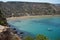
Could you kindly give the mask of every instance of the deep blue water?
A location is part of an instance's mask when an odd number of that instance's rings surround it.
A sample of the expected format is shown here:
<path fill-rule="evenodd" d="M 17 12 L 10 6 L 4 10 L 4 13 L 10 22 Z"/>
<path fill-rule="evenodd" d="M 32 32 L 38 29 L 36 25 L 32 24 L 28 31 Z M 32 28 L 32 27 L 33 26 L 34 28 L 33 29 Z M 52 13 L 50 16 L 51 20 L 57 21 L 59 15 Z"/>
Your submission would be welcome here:
<path fill-rule="evenodd" d="M 50 18 L 35 18 L 22 20 L 10 21 L 8 21 L 9 24 L 14 26 L 20 30 L 23 30 L 30 33 L 35 35 L 40 34 L 42 34 L 48 37 L 49 39 L 50 40 L 58 40 L 56 39 L 60 38 L 60 17 L 54 17 Z"/>

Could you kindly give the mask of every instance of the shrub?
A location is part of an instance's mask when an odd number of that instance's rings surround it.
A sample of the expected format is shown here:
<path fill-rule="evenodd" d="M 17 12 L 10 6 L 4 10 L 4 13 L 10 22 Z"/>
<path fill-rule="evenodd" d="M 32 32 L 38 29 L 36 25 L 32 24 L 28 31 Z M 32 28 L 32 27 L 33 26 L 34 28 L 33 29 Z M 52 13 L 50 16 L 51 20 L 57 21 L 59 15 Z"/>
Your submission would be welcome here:
<path fill-rule="evenodd" d="M 0 25 L 7 26 L 7 23 L 6 19 L 1 11 L 0 12 Z"/>
<path fill-rule="evenodd" d="M 38 34 L 36 37 L 36 40 L 48 40 L 48 38 L 46 36 Z"/>

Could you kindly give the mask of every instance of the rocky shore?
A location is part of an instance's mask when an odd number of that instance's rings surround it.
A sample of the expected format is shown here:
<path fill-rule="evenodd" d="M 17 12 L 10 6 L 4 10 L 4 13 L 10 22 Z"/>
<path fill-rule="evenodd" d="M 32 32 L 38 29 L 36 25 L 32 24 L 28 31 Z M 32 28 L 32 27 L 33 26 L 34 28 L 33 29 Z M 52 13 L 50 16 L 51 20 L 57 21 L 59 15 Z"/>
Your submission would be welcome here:
<path fill-rule="evenodd" d="M 15 31 L 10 28 L 9 27 L 9 26 L 5 17 L 4 17 L 2 12 L 1 11 L 0 9 L 0 40 L 21 40 L 21 39 L 15 32 Z"/>

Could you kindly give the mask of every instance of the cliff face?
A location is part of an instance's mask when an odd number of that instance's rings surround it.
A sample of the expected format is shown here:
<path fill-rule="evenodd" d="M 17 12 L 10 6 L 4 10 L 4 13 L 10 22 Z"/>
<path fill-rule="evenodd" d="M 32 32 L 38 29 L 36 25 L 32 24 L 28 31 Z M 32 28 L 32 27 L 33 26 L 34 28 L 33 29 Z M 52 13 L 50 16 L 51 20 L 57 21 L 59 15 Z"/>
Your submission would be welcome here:
<path fill-rule="evenodd" d="M 1 6 L 0 9 L 4 11 L 1 11 L 4 13 L 5 17 L 18 16 L 24 16 L 37 15 L 47 15 L 58 14 L 59 16 L 60 13 L 56 10 L 58 10 L 56 6 L 54 4 L 46 3 L 38 3 L 26 2 L 5 2 L 7 3 L 0 2 Z M 59 11 L 60 11 L 60 10 L 59 9 Z"/>

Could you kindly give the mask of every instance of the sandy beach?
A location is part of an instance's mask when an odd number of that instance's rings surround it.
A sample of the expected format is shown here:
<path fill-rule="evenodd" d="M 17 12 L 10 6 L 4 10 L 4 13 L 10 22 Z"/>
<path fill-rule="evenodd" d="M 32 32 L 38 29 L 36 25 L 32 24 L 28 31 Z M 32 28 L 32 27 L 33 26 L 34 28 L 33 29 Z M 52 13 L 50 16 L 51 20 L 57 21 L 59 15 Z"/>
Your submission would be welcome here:
<path fill-rule="evenodd" d="M 7 21 L 12 20 L 22 19 L 26 20 L 24 19 L 33 18 L 49 18 L 59 16 L 60 18 L 60 15 L 53 15 L 55 16 L 51 15 L 41 15 L 39 16 L 25 16 L 15 17 L 11 17 L 7 18 L 6 17 Z"/>

